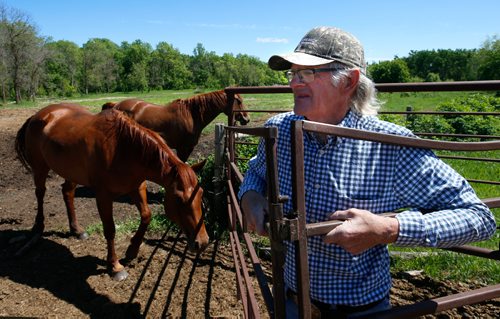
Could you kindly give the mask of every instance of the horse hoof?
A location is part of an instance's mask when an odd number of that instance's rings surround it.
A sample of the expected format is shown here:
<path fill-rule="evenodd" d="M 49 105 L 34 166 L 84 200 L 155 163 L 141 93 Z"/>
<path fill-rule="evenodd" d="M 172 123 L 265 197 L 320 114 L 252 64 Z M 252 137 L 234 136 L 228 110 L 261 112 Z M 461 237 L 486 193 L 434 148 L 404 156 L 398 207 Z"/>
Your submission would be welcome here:
<path fill-rule="evenodd" d="M 125 256 L 125 260 L 128 261 L 130 261 L 134 259 L 138 256 L 138 250 L 136 249 L 132 249 L 129 247 L 126 252 Z"/>
<path fill-rule="evenodd" d="M 117 281 L 121 281 L 127 278 L 128 276 L 128 274 L 126 270 L 123 270 L 113 274 L 113 280 Z"/>
<path fill-rule="evenodd" d="M 78 240 L 85 240 L 89 238 L 89 236 L 87 232 L 84 232 L 78 235 L 77 236 Z"/>

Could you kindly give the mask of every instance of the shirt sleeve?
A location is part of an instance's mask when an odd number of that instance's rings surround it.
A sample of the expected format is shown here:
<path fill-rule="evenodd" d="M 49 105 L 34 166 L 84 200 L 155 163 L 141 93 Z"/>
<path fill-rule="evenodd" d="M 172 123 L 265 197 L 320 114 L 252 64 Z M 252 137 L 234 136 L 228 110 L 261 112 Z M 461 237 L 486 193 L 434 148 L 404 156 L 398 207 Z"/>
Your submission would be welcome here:
<path fill-rule="evenodd" d="M 400 226 L 399 235 L 395 244 L 401 246 L 450 247 L 487 239 L 493 235 L 496 229 L 495 219 L 488 207 L 479 199 L 470 185 L 462 176 L 428 150 L 407 148 L 402 148 L 396 168 L 396 175 L 395 192 L 404 207 L 412 208 L 397 215 Z"/>

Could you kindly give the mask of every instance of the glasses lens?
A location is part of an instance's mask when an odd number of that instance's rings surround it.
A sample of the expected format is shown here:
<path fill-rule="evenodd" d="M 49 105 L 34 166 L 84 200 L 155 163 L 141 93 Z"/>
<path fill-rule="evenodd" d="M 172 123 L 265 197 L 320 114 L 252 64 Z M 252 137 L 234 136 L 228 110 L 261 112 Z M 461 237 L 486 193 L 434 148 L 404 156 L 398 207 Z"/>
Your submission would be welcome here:
<path fill-rule="evenodd" d="M 314 75 L 314 71 L 310 69 L 303 69 L 296 72 L 299 74 L 299 78 L 300 78 L 302 82 L 307 83 L 313 82 L 315 77 Z"/>
<path fill-rule="evenodd" d="M 313 81 L 314 81 L 314 71 L 310 69 L 303 69 L 299 70 L 290 70 L 285 73 L 286 76 L 289 82 L 291 82 L 295 76 L 296 75 L 298 75 L 300 81 L 304 83 L 309 83 Z"/>

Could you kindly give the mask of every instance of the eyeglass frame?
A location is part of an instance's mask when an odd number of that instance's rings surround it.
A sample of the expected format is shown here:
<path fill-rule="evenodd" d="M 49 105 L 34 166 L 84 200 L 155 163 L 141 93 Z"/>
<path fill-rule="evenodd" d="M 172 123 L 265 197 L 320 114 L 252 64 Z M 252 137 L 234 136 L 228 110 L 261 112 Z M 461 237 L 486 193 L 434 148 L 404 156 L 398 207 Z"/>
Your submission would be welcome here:
<path fill-rule="evenodd" d="M 310 83 L 314 81 L 315 77 L 311 81 L 305 82 L 307 81 L 303 81 L 304 77 L 300 75 L 300 72 L 305 71 L 312 71 L 312 75 L 315 76 L 316 73 L 333 71 L 344 70 L 346 69 L 344 68 L 340 68 L 336 67 L 338 68 L 310 68 L 295 70 L 289 70 L 285 72 L 285 76 L 290 84 L 291 82 L 295 76 L 296 75 L 300 76 L 299 77 L 300 82 L 305 83 Z"/>

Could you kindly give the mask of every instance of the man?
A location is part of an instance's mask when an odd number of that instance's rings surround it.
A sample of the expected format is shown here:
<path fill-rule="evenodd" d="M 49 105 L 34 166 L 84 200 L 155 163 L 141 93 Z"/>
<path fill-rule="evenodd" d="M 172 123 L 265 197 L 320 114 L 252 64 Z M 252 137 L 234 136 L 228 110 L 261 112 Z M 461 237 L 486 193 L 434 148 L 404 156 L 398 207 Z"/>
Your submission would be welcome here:
<path fill-rule="evenodd" d="M 346 221 L 323 237 L 317 236 L 308 238 L 308 259 L 310 275 L 310 296 L 314 304 L 319 306 L 324 316 L 343 316 L 383 310 L 390 307 L 388 295 L 391 285 L 387 244 L 410 246 L 448 247 L 487 239 L 495 232 L 496 226 L 492 213 L 478 198 L 467 181 L 428 150 L 407 148 L 353 139 L 305 133 L 304 140 L 306 219 L 308 223 L 324 221 L 330 219 L 341 219 Z M 362 130 L 415 137 L 413 133 L 405 128 L 377 119 L 376 114 L 380 106 L 373 83 L 367 76 L 363 47 L 354 36 L 337 28 L 321 27 L 313 29 L 305 35 L 292 54 L 271 56 L 268 63 L 273 70 L 285 70 L 294 95 L 294 111 L 271 117 L 265 125 L 278 127 L 278 143 L 277 148 L 280 194 L 292 196 L 290 127 L 292 121 L 304 119 Z M 265 151 L 261 142 L 256 156 L 251 161 L 238 195 L 250 230 L 265 236 L 264 222 L 267 212 Z M 288 243 L 284 274 L 288 297 L 297 290 L 293 244 Z M 297 316 L 297 308 L 288 299 L 286 308 L 288 317 Z M 394 218 L 385 217 L 378 214 L 397 210 L 409 207 Z M 284 204 L 284 212 L 292 211 L 292 200 Z"/>

